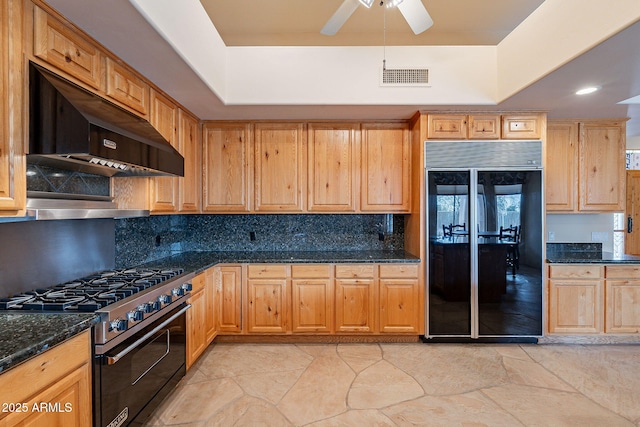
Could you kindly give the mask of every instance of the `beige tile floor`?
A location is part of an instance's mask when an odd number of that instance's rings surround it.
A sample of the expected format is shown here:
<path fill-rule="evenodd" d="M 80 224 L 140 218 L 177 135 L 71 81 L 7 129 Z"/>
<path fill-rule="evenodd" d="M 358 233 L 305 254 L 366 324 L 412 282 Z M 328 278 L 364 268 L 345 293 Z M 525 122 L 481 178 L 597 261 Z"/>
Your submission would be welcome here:
<path fill-rule="evenodd" d="M 148 421 L 146 426 L 424 426 L 640 426 L 640 345 L 416 344 L 215 344 L 210 347 L 173 392 Z"/>

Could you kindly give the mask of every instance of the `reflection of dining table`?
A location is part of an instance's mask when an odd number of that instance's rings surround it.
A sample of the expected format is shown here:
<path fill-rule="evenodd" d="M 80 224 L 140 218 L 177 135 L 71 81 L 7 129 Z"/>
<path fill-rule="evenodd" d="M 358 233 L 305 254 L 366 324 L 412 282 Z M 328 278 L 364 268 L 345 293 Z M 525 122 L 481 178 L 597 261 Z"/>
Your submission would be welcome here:
<path fill-rule="evenodd" d="M 478 232 L 478 237 L 485 238 L 500 237 L 500 232 L 496 230 L 492 231 L 482 230 Z M 460 230 L 456 231 L 452 231 L 452 236 L 458 236 L 460 237 L 469 235 L 469 232 L 466 230 Z"/>

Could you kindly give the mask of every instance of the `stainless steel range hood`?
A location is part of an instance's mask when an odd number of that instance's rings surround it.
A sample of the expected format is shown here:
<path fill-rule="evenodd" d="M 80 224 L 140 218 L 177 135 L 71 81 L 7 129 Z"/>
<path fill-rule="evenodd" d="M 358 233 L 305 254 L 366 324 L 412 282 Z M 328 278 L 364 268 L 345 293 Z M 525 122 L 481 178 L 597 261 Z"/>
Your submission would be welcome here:
<path fill-rule="evenodd" d="M 45 195 L 28 192 L 27 205 L 26 204 L 27 215 L 25 220 L 58 220 L 77 219 L 124 218 L 149 216 L 149 210 L 122 209 L 118 209 L 115 204 L 108 198 L 101 200 L 95 198 L 83 200 L 80 196 L 74 195 L 75 199 L 53 198 L 51 192 Z"/>
<path fill-rule="evenodd" d="M 184 176 L 184 158 L 148 122 L 32 63 L 30 67 L 30 113 L 29 132 L 30 136 L 28 162 L 105 176 Z"/>

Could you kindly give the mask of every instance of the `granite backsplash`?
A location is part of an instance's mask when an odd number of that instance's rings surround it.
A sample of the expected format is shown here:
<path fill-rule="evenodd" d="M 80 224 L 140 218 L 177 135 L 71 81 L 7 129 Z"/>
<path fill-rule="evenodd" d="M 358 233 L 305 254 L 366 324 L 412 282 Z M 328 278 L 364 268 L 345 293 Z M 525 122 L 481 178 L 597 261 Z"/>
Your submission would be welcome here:
<path fill-rule="evenodd" d="M 585 259 L 602 259 L 602 243 L 546 243 L 546 255 L 547 259 L 558 259 L 577 256 L 576 254 Z"/>
<path fill-rule="evenodd" d="M 404 217 L 400 215 L 371 214 L 365 215 L 348 215 L 278 214 L 274 215 L 165 215 L 136 218 L 119 219 L 115 221 L 116 268 L 123 268 L 148 262 L 187 251 L 349 251 L 402 250 L 404 246 Z"/>

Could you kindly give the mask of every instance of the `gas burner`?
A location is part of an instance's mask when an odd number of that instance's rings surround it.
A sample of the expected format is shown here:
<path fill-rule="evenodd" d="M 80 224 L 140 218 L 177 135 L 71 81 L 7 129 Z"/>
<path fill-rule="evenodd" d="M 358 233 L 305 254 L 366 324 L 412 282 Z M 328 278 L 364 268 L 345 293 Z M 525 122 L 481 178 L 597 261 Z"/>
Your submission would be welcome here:
<path fill-rule="evenodd" d="M 75 311 L 92 312 L 159 284 L 173 277 L 183 273 L 183 269 L 177 268 L 175 269 L 133 269 L 105 271 L 44 289 L 38 289 L 9 297 L 0 299 L 0 309 L 52 311 Z"/>

